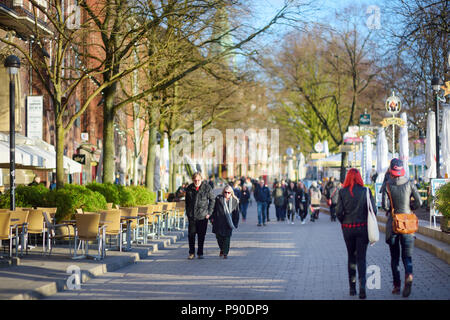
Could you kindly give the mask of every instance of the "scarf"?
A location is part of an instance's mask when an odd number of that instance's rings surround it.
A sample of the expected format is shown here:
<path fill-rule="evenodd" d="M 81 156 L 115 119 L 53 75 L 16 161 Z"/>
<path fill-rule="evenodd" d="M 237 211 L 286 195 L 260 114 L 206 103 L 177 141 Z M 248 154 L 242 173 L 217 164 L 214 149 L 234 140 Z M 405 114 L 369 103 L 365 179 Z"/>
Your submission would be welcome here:
<path fill-rule="evenodd" d="M 233 230 L 237 229 L 236 228 L 233 223 L 231 214 L 232 212 L 232 198 L 229 198 L 231 199 L 227 201 L 224 196 L 222 199 L 223 202 L 222 202 L 224 209 L 226 219 L 229 227 Z"/>

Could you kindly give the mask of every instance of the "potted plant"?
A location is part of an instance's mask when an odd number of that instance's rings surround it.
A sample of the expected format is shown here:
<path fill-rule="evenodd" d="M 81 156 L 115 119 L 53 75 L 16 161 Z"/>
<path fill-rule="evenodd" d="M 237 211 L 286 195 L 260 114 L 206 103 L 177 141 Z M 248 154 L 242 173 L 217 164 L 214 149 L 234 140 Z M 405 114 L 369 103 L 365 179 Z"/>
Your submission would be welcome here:
<path fill-rule="evenodd" d="M 442 186 L 437 190 L 436 195 L 434 200 L 435 204 L 435 208 L 442 214 L 441 223 L 441 230 L 444 232 L 450 232 L 450 225 L 449 227 L 450 219 L 450 183 L 446 183 L 446 184 Z"/>

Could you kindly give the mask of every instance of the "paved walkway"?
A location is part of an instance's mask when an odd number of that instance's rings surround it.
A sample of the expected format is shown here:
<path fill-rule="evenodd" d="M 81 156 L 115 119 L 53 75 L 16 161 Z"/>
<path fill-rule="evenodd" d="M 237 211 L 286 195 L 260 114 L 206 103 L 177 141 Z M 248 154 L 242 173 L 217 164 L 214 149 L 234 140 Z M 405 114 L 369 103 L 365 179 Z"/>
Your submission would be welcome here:
<path fill-rule="evenodd" d="M 82 283 L 80 290 L 64 291 L 50 297 L 48 299 L 143 299 L 236 300 L 349 299 L 359 299 L 348 295 L 347 254 L 340 227 L 338 222 L 330 222 L 329 215 L 321 214 L 318 221 L 301 225 L 297 219 L 294 225 L 274 221 L 275 211 L 272 205 L 270 215 L 272 219 L 265 227 L 257 227 L 256 206 L 254 203 L 249 209 L 247 222 L 241 222 L 238 230 L 232 235 L 230 255 L 227 260 L 219 258 L 216 240 L 209 226 L 205 247 L 205 260 L 187 260 L 188 250 L 187 237 L 163 251 L 157 252 L 137 263 L 92 279 L 86 283 Z M 415 248 L 413 257 L 414 269 L 414 280 L 412 294 L 408 299 L 450 300 L 450 266 L 428 252 Z M 367 290 L 367 299 L 384 299 L 405 300 L 400 296 L 392 296 L 389 249 L 384 240 L 384 234 L 380 234 L 381 240 L 373 246 L 368 248 L 367 265 L 374 265 L 379 267 L 381 279 L 379 288 Z"/>

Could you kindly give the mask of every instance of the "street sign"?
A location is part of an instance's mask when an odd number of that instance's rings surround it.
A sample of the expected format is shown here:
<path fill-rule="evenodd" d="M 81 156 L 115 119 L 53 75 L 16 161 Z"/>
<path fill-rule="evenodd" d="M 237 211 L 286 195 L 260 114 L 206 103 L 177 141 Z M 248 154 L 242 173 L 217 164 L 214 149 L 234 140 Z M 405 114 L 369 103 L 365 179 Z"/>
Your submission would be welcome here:
<path fill-rule="evenodd" d="M 376 137 L 376 135 L 373 131 L 369 130 L 361 130 L 358 132 L 358 136 L 361 137 L 368 135 L 372 137 L 372 138 Z"/>
<path fill-rule="evenodd" d="M 394 91 L 391 96 L 386 100 L 386 109 L 390 114 L 394 115 L 400 112 L 401 108 L 401 103 L 400 99 L 396 96 L 395 95 Z"/>
<path fill-rule="evenodd" d="M 311 159 L 315 160 L 318 159 L 322 159 L 326 157 L 325 153 L 311 153 Z"/>
<path fill-rule="evenodd" d="M 319 141 L 319 142 L 316 143 L 314 147 L 315 151 L 319 153 L 323 151 L 324 147 L 323 148 L 323 143 Z"/>
<path fill-rule="evenodd" d="M 390 125 L 405 126 L 406 124 L 404 120 L 400 118 L 390 117 L 389 118 L 385 118 L 380 122 L 384 128 Z"/>
<path fill-rule="evenodd" d="M 370 126 L 371 124 L 371 118 L 370 114 L 362 114 L 360 115 L 359 124 L 362 126 Z"/>

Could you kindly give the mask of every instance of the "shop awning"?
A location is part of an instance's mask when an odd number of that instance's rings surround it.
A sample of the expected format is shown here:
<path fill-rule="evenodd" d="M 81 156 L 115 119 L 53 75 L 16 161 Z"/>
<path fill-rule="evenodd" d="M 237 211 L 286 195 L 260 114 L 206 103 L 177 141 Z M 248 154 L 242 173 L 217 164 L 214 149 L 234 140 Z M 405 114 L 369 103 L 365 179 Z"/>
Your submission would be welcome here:
<path fill-rule="evenodd" d="M 16 165 L 20 165 L 17 168 L 45 169 L 50 170 L 56 169 L 56 152 L 53 145 L 39 139 L 32 139 L 16 133 Z M 0 150 L 1 154 L 0 159 L 0 167 L 9 167 L 9 135 L 0 132 Z M 64 156 L 64 168 L 69 174 L 82 172 L 82 165 L 68 157 Z M 6 146 L 8 152 L 4 152 Z"/>
<path fill-rule="evenodd" d="M 43 163 L 44 163 L 44 159 L 38 155 L 28 151 L 16 145 L 15 152 L 15 165 L 17 169 L 30 169 L 42 167 Z M 0 168 L 10 168 L 10 149 L 9 142 L 1 141 L 0 139 Z"/>

